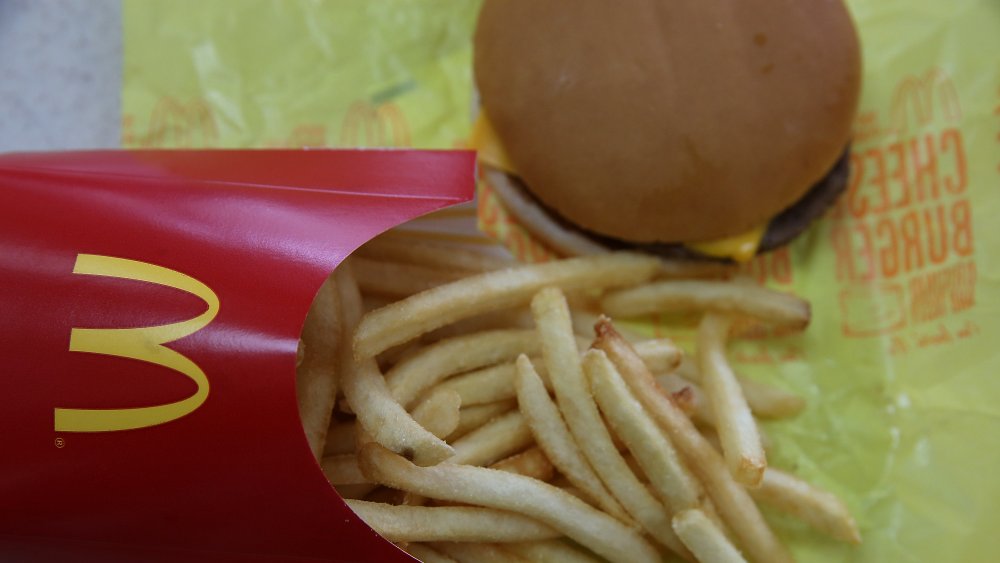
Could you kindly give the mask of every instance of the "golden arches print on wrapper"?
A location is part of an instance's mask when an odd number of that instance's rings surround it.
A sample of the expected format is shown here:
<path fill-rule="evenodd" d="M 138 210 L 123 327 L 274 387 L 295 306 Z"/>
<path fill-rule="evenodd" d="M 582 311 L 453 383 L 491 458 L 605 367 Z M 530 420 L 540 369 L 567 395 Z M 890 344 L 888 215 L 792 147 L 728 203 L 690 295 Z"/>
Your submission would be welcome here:
<path fill-rule="evenodd" d="M 213 290 L 195 278 L 168 268 L 134 260 L 91 254 L 78 254 L 73 270 L 74 274 L 100 276 L 148 282 L 181 290 L 201 298 L 208 308 L 199 315 L 188 320 L 161 325 L 133 328 L 72 328 L 68 350 L 135 359 L 172 369 L 190 378 L 197 386 L 195 393 L 184 399 L 170 403 L 144 407 L 117 409 L 54 408 L 54 426 L 56 431 L 73 432 L 101 432 L 127 430 L 154 426 L 175 420 L 191 413 L 203 404 L 209 394 L 209 382 L 203 370 L 190 359 L 164 345 L 197 332 L 209 324 L 218 314 L 220 302 Z"/>

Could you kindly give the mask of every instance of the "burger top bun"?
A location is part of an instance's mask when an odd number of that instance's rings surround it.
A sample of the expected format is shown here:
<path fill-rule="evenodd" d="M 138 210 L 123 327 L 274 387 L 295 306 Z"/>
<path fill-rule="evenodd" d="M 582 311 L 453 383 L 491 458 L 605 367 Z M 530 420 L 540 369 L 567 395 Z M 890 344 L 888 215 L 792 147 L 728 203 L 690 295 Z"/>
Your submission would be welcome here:
<path fill-rule="evenodd" d="M 831 167 L 846 147 L 859 95 L 861 67 L 858 41 L 851 17 L 841 0 L 640 0 L 565 2 L 528 0 L 484 0 L 475 37 L 475 79 L 484 109 L 518 172 L 534 195 L 564 218 L 596 233 L 636 242 L 691 242 L 737 234 L 762 224 L 803 196 Z"/>

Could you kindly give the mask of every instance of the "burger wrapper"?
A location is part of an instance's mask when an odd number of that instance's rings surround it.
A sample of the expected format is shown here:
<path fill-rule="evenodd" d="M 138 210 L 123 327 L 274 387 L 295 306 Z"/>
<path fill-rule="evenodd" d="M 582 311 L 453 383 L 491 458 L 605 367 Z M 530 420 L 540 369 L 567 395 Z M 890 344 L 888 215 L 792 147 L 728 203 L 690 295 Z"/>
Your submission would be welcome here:
<path fill-rule="evenodd" d="M 128 151 L 0 155 L 0 341 L 3 390 L 0 397 L 0 559 L 7 561 L 290 561 L 305 560 L 385 561 L 409 558 L 357 519 L 327 482 L 305 439 L 297 408 L 295 378 L 297 344 L 306 313 L 321 283 L 348 254 L 378 233 L 417 216 L 470 199 L 474 185 L 474 154 L 456 151 Z"/>
<path fill-rule="evenodd" d="M 992 0 L 943 3 L 936 0 L 849 0 L 863 43 L 864 87 L 852 147 L 853 174 L 847 195 L 829 215 L 788 248 L 755 260 L 745 271 L 766 284 L 804 296 L 813 304 L 813 323 L 803 335 L 779 335 L 748 326 L 730 352 L 740 371 L 798 392 L 808 399 L 808 409 L 794 420 L 764 423 L 774 447 L 768 459 L 842 496 L 857 519 L 865 542 L 857 547 L 837 544 L 778 514 L 766 513 L 801 561 L 986 561 L 1000 549 L 1000 482 L 993 474 L 1000 461 L 1000 357 L 995 350 L 1000 324 L 1000 230 L 993 228 L 1000 206 L 1000 70 L 993 55 L 1000 51 L 1000 11 Z M 191 9 L 176 2 L 126 0 L 123 141 L 127 146 L 242 146 L 365 145 L 450 147 L 468 135 L 472 102 L 470 39 L 479 3 L 381 1 L 375 6 L 346 2 L 312 3 L 217 2 Z M 477 199 L 480 228 L 526 261 L 544 259 L 548 254 L 499 208 L 486 185 Z M 690 345 L 691 318 L 642 319 L 642 326 Z M 450 237 L 472 237 L 478 228 L 465 214 L 435 224 Z"/>
<path fill-rule="evenodd" d="M 729 350 L 738 372 L 801 393 L 809 404 L 799 417 L 763 425 L 774 446 L 768 453 L 769 465 L 790 470 L 844 498 L 860 528 L 864 543 L 858 547 L 834 543 L 786 516 L 765 512 L 800 561 L 909 561 L 968 562 L 994 560 L 1000 544 L 1000 483 L 995 468 L 1000 466 L 1000 356 L 1000 231 L 996 225 L 1000 200 L 1000 66 L 987 53 L 1000 53 L 1000 7 L 994 2 L 965 2 L 958 6 L 929 1 L 890 2 L 857 0 L 849 2 L 860 30 L 864 57 L 863 91 L 851 148 L 852 173 L 846 193 L 828 214 L 789 247 L 761 256 L 742 268 L 743 273 L 777 289 L 794 293 L 812 302 L 812 323 L 803 334 L 784 335 L 747 325 Z M 548 253 L 508 216 L 487 185 L 479 191 L 480 227 L 528 261 Z M 694 317 L 654 317 L 638 320 L 647 330 L 693 344 Z"/>

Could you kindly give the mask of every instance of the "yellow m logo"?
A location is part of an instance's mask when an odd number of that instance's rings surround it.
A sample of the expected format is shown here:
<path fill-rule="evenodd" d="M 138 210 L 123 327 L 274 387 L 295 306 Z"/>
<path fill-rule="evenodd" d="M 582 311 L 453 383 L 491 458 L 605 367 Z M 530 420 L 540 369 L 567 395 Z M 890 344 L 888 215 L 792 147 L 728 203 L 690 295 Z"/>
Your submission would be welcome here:
<path fill-rule="evenodd" d="M 194 333 L 208 325 L 219 312 L 219 299 L 209 287 L 194 278 L 170 269 L 138 261 L 99 255 L 79 254 L 72 273 L 143 281 L 175 288 L 193 294 L 206 302 L 207 309 L 204 313 L 186 321 L 163 325 L 137 328 L 109 329 L 72 328 L 69 350 L 137 359 L 172 369 L 189 377 L 197 386 L 196 392 L 188 398 L 172 403 L 147 407 L 120 409 L 86 409 L 54 408 L 55 431 L 80 432 L 98 432 L 124 430 L 154 426 L 180 418 L 194 411 L 206 400 L 209 392 L 209 383 L 203 371 L 187 357 L 162 345 Z"/>

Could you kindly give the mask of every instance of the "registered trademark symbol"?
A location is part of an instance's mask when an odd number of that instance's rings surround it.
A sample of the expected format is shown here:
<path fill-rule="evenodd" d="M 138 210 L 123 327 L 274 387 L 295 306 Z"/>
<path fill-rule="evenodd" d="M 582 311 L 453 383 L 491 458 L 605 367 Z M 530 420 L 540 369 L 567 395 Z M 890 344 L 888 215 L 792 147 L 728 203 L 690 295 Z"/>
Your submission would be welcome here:
<path fill-rule="evenodd" d="M 65 445 L 65 440 L 61 437 L 57 437 L 59 438 L 56 438 L 54 443 L 57 448 L 63 448 Z"/>

